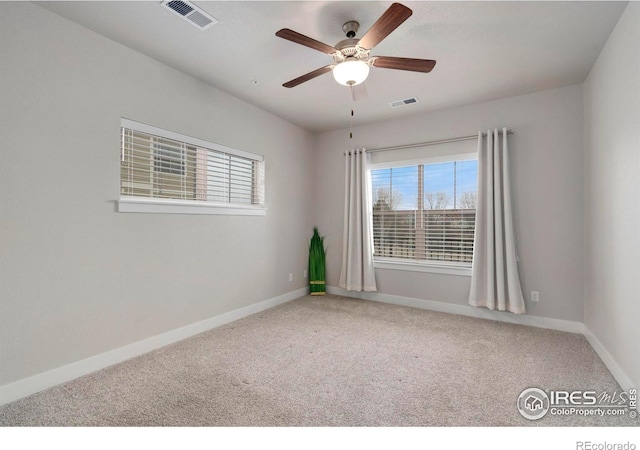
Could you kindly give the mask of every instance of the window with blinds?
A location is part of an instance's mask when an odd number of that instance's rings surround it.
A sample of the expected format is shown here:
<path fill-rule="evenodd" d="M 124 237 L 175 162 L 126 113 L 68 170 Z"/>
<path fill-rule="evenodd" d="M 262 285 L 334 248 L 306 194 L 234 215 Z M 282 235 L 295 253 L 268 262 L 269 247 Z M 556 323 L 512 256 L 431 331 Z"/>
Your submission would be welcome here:
<path fill-rule="evenodd" d="M 121 203 L 129 204 L 133 202 L 152 204 L 193 205 L 215 207 L 234 207 L 226 210 L 237 212 L 253 208 L 264 209 L 264 158 L 259 155 L 233 149 L 209 142 L 131 121 L 127 119 L 122 119 L 122 128 L 120 186 Z M 192 210 L 201 213 L 215 213 L 202 209 Z M 156 207 L 148 212 L 161 212 Z"/>
<path fill-rule="evenodd" d="M 371 172 L 374 245 L 374 257 L 378 260 L 410 260 L 417 263 L 435 263 L 470 267 L 472 261 L 477 192 L 477 160 L 473 154 L 434 163 L 427 160 L 409 165 L 393 164 L 381 168 L 379 163 Z"/>

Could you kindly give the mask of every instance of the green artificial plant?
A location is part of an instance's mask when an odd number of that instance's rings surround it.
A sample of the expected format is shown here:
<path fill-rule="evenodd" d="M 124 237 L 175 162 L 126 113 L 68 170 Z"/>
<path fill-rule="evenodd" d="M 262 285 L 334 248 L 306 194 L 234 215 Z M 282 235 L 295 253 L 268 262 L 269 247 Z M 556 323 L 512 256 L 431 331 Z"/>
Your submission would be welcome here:
<path fill-rule="evenodd" d="M 309 244 L 309 278 L 311 295 L 325 295 L 326 291 L 325 268 L 325 259 L 326 251 L 324 247 L 324 237 L 320 237 L 317 227 L 314 227 L 314 232 Z"/>

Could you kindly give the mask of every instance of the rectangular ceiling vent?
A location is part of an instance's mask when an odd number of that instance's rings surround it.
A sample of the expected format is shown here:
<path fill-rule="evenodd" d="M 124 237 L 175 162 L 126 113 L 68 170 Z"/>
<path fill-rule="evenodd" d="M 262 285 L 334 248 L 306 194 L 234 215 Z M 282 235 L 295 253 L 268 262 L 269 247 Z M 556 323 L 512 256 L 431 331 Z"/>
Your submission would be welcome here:
<path fill-rule="evenodd" d="M 189 22 L 190 23 L 203 31 L 207 29 L 218 22 L 215 18 L 196 6 L 192 3 L 185 1 L 163 1 L 162 5 Z"/>
<path fill-rule="evenodd" d="M 407 105 L 414 104 L 418 102 L 418 99 L 415 97 L 410 97 L 412 98 L 408 98 L 391 102 L 388 104 L 393 108 L 395 108 Z"/>

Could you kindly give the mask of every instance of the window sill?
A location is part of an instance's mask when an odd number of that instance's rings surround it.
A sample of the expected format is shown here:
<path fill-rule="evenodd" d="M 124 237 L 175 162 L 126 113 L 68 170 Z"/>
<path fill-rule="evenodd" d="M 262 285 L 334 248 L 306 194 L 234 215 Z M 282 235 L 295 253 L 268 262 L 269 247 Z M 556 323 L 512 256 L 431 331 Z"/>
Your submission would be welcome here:
<path fill-rule="evenodd" d="M 400 260 L 376 259 L 374 262 L 374 268 L 379 269 L 400 270 L 405 271 L 422 272 L 462 276 L 466 276 L 470 277 L 472 273 L 471 265 L 463 265 L 449 264 L 445 262 L 435 263 L 421 263 L 411 260 Z"/>
<path fill-rule="evenodd" d="M 148 213 L 171 214 L 221 215 L 233 215 L 266 216 L 266 208 L 259 206 L 233 204 L 235 205 L 214 204 L 206 202 L 196 201 L 187 201 L 163 199 L 137 198 L 135 197 L 122 197 L 117 203 L 117 211 L 125 213 Z"/>

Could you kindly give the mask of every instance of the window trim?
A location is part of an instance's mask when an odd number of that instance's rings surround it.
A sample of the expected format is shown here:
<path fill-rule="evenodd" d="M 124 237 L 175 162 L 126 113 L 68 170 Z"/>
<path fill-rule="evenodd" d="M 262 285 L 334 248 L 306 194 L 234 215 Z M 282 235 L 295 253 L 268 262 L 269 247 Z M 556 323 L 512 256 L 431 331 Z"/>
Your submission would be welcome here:
<path fill-rule="evenodd" d="M 267 208 L 253 205 L 229 204 L 214 204 L 209 202 L 192 200 L 190 201 L 170 199 L 160 199 L 128 196 L 126 197 L 121 197 L 117 203 L 118 206 L 117 211 L 123 213 L 149 213 L 172 214 L 224 215 L 239 215 L 266 216 Z"/>
<path fill-rule="evenodd" d="M 409 259 L 374 257 L 373 261 L 375 269 L 399 270 L 403 271 L 420 272 L 442 274 L 451 275 L 466 276 L 470 277 L 472 274 L 472 267 L 471 263 L 449 263 L 446 261 L 422 261 Z"/>
<path fill-rule="evenodd" d="M 268 208 L 264 205 L 247 205 L 239 203 L 225 204 L 199 200 L 186 200 L 148 197 L 125 196 L 121 195 L 117 201 L 117 212 L 124 213 L 188 214 L 205 215 L 232 215 L 265 216 Z M 209 149 L 230 155 L 261 162 L 264 166 L 264 156 L 236 149 L 208 141 L 135 121 L 125 118 L 121 118 L 121 128 L 126 128 L 156 136 L 181 142 L 195 147 Z"/>

